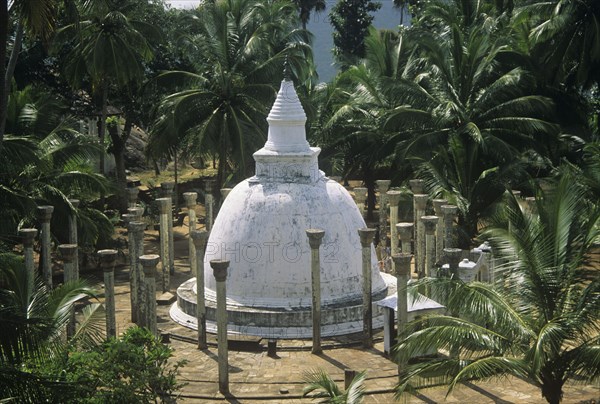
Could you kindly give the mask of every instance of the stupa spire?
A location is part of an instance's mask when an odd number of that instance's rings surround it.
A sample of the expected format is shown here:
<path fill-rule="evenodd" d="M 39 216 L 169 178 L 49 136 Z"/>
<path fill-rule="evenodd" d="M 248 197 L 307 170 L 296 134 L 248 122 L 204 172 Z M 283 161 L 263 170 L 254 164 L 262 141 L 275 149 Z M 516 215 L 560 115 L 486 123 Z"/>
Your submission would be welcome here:
<path fill-rule="evenodd" d="M 269 124 L 268 139 L 265 145 L 265 149 L 277 152 L 310 152 L 310 148 L 306 138 L 305 125 L 307 118 L 294 87 L 294 84 L 291 78 L 291 70 L 287 58 L 284 64 L 284 78 L 281 84 L 275 101 L 267 118 Z"/>

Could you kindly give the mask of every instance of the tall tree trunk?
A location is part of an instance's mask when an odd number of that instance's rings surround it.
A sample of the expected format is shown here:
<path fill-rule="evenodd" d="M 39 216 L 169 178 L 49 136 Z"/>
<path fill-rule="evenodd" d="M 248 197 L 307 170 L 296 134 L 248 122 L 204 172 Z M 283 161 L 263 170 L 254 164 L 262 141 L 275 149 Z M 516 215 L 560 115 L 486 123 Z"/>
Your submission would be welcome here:
<path fill-rule="evenodd" d="M 102 86 L 102 99 L 101 114 L 99 128 L 99 140 L 101 148 L 100 161 L 100 168 L 99 172 L 104 175 L 105 173 L 104 169 L 105 159 L 105 141 L 106 125 L 107 113 L 108 81 L 105 79 L 103 79 Z"/>
<path fill-rule="evenodd" d="M 174 154 L 174 184 L 173 201 L 175 208 L 175 212 L 178 213 L 179 211 L 178 187 L 178 162 L 179 164 L 177 149 Z"/>
<path fill-rule="evenodd" d="M 6 129 L 6 125 L 8 102 L 8 97 L 10 92 L 12 80 L 18 57 L 21 49 L 24 31 L 22 23 L 18 22 L 15 39 L 13 47 L 7 67 L 4 68 L 4 61 L 6 57 L 7 38 L 8 34 L 6 25 L 1 29 L 5 31 L 5 38 L 3 42 L 3 49 L 0 53 L 4 54 L 0 56 L 0 60 L 2 63 L 2 69 L 3 69 L 1 77 L 3 78 L 3 90 L 0 94 L 1 99 L 0 102 L 0 142 L 2 141 Z"/>
<path fill-rule="evenodd" d="M 127 183 L 125 161 L 125 157 L 126 143 L 130 135 L 132 126 L 131 120 L 126 119 L 123 132 L 119 134 L 118 125 L 111 126 L 108 132 L 112 141 L 112 152 L 115 158 L 116 170 L 116 177 L 118 189 L 118 194 L 117 203 L 119 211 L 126 212 L 128 204 L 127 197 L 125 193 L 125 188 L 127 187 Z"/>

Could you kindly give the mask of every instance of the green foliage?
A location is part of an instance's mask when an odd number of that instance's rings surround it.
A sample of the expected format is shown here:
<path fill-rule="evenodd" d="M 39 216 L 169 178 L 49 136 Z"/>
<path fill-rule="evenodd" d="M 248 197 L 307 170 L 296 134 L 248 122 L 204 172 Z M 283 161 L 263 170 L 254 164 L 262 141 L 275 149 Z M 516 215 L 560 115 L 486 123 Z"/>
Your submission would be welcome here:
<path fill-rule="evenodd" d="M 426 286 L 434 297 L 458 317 L 438 315 L 412 321 L 395 349 L 397 359 L 404 365 L 398 386 L 398 394 L 440 383 L 448 384 L 449 392 L 461 381 L 484 380 L 510 375 L 528 379 L 540 387 L 543 397 L 553 404 L 561 400 L 563 384 L 568 380 L 593 383 L 600 379 L 600 279 L 586 272 L 590 250 L 597 238 L 600 210 L 586 198 L 586 191 L 567 171 L 554 185 L 537 196 L 535 212 L 522 209 L 514 198 L 509 199 L 505 217 L 510 221 L 487 231 L 497 262 L 504 262 L 496 268 L 494 285 L 477 282 L 465 284 L 456 279 L 427 279 L 417 282 L 415 288 Z M 441 350 L 451 353 L 450 357 L 440 356 L 435 359 L 406 364 L 416 353 Z"/>
<path fill-rule="evenodd" d="M 329 374 L 322 370 L 316 370 L 311 372 L 307 372 L 304 376 L 303 380 L 307 384 L 303 391 L 303 396 L 315 399 L 322 399 L 319 403 L 334 404 L 357 404 L 362 403 L 364 396 L 364 382 L 366 375 L 366 370 L 355 375 L 346 391 L 343 391 L 334 381 Z"/>
<path fill-rule="evenodd" d="M 176 381 L 180 368 L 187 362 L 183 360 L 171 364 L 172 350 L 170 346 L 161 343 L 159 338 L 154 336 L 146 329 L 138 327 L 131 327 L 118 339 L 113 338 L 91 350 L 71 352 L 62 371 L 66 382 L 86 386 L 78 401 L 86 403 L 127 402 L 155 402 L 159 399 L 163 402 L 174 402 L 173 394 L 184 385 Z"/>
<path fill-rule="evenodd" d="M 218 186 L 222 185 L 230 170 L 244 178 L 249 169 L 249 160 L 252 153 L 264 144 L 266 129 L 265 117 L 274 99 L 278 82 L 282 77 L 283 63 L 287 55 L 296 76 L 303 80 L 307 78 L 305 71 L 306 60 L 312 60 L 306 32 L 297 29 L 298 21 L 295 8 L 291 3 L 278 1 L 258 2 L 254 0 L 220 0 L 206 3 L 185 21 L 189 34 L 182 38 L 183 45 L 192 59 L 193 71 L 168 72 L 158 77 L 159 82 L 175 86 L 175 92 L 165 98 L 161 104 L 158 119 L 152 131 L 147 154 L 156 158 L 163 156 L 172 157 L 179 149 L 187 156 L 200 156 L 207 153 L 219 156 Z"/>
<path fill-rule="evenodd" d="M 381 6 L 381 4 L 370 0 L 339 0 L 333 8 L 330 14 L 330 21 L 334 29 L 333 37 L 334 47 L 334 54 L 338 62 L 343 66 L 347 66 L 365 56 L 365 51 L 364 40 L 374 17 L 371 13 L 377 11 Z"/>

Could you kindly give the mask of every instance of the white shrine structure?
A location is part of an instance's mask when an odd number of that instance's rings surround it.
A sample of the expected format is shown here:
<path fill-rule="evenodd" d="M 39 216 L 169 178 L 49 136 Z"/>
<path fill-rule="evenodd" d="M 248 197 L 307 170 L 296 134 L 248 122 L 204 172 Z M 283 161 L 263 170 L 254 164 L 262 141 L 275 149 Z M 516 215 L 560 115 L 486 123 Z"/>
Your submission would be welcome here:
<path fill-rule="evenodd" d="M 311 253 L 305 229 L 316 228 L 326 231 L 320 248 L 321 265 L 321 336 L 331 336 L 362 332 L 362 274 L 361 245 L 357 229 L 366 227 L 364 220 L 350 194 L 337 182 L 327 178 L 317 165 L 320 148 L 309 146 L 305 130 L 306 117 L 291 80 L 284 79 L 267 119 L 269 124 L 268 139 L 263 148 L 255 153 L 256 175 L 238 184 L 225 199 L 210 234 L 204 259 L 204 268 L 207 327 L 208 332 L 216 332 L 216 284 L 210 264 L 212 259 L 226 259 L 230 261 L 226 283 L 227 295 L 228 331 L 230 335 L 240 334 L 271 338 L 308 338 L 312 337 L 311 302 Z M 371 267 L 373 303 L 373 328 L 383 327 L 383 309 L 374 303 L 395 292 L 395 277 L 380 272 L 373 246 L 371 246 Z M 185 326 L 196 328 L 196 281 L 194 277 L 181 285 L 177 292 L 177 302 L 171 307 L 171 318 Z"/>

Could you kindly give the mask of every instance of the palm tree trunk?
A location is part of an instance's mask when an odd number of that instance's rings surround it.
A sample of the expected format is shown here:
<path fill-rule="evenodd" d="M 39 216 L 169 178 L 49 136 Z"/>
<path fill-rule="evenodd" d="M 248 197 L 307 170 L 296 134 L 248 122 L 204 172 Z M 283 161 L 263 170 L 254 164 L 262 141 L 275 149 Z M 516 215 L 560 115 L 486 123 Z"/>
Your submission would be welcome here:
<path fill-rule="evenodd" d="M 4 61 L 6 60 L 7 43 L 8 35 L 8 5 L 7 0 L 0 0 L 0 62 L 0 78 L 4 78 L 6 69 Z M 3 141 L 7 111 L 7 94 L 5 92 L 4 85 L 0 90 L 0 143 Z"/>
<path fill-rule="evenodd" d="M 102 102 L 100 122 L 99 129 L 99 139 L 101 148 L 100 161 L 100 168 L 99 172 L 104 175 L 105 151 L 105 133 L 106 129 L 107 109 L 108 83 L 107 79 L 103 79 L 102 88 Z"/>
<path fill-rule="evenodd" d="M 8 97 L 10 92 L 12 80 L 18 57 L 21 49 L 24 32 L 23 24 L 20 21 L 17 26 L 15 40 L 8 64 L 1 77 L 4 79 L 3 85 L 2 100 L 0 100 L 0 142 L 2 141 L 6 127 Z M 4 44 L 4 58 L 6 55 L 6 38 Z M 6 59 L 2 58 L 0 60 L 4 61 Z"/>
<path fill-rule="evenodd" d="M 122 134 L 119 134 L 118 126 L 111 127 L 108 131 L 112 141 L 112 152 L 115 159 L 117 188 L 118 186 L 117 195 L 117 207 L 122 212 L 126 212 L 127 206 L 127 197 L 125 193 L 125 189 L 127 186 L 125 159 L 125 148 L 127 139 L 131 130 L 132 123 L 127 119 Z"/>

